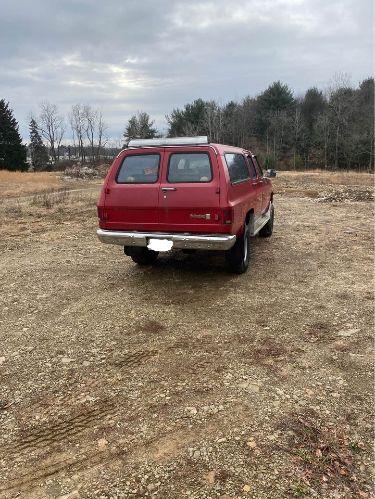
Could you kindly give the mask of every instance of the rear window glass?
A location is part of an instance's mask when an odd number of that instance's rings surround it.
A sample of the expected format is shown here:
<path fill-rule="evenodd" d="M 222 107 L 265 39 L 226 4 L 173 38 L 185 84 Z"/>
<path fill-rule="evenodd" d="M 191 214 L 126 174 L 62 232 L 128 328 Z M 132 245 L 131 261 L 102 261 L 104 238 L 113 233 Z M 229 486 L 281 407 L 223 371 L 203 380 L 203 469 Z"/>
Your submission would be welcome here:
<path fill-rule="evenodd" d="M 159 168 L 160 158 L 159 154 L 147 154 L 143 155 L 133 155 L 125 157 L 122 163 L 117 176 L 117 183 L 154 183 L 157 181 Z"/>
<path fill-rule="evenodd" d="M 226 153 L 225 157 L 230 177 L 231 183 L 239 182 L 245 180 L 249 178 L 249 172 L 247 164 L 245 159 L 242 154 L 234 153 Z"/>
<path fill-rule="evenodd" d="M 212 172 L 209 155 L 205 153 L 175 153 L 170 155 L 168 171 L 168 182 L 173 183 L 179 183 L 188 182 L 186 183 L 209 182 L 212 180 Z"/>

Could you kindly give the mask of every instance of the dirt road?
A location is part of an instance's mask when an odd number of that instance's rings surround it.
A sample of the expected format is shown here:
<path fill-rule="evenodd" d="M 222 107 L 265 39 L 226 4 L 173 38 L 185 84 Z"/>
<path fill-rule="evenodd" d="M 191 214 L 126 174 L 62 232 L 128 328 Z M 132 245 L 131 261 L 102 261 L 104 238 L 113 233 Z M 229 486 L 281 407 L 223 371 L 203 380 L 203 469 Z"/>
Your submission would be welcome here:
<path fill-rule="evenodd" d="M 275 234 L 270 240 L 254 239 L 251 270 L 241 277 L 227 273 L 222 255 L 199 253 L 190 256 L 177 253 L 162 256 L 154 267 L 136 267 L 120 250 L 97 242 L 94 197 L 67 198 L 51 209 L 38 206 L 1 209 L 0 386 L 0 497 L 45 498 L 156 497 L 160 498 L 315 497 L 371 497 L 372 369 L 373 296 L 372 291 L 372 203 L 352 195 L 365 189 L 346 180 L 344 189 L 350 196 L 319 200 L 312 193 L 324 188 L 303 177 L 284 174 L 277 181 Z M 328 187 L 338 193 L 337 182 Z"/>

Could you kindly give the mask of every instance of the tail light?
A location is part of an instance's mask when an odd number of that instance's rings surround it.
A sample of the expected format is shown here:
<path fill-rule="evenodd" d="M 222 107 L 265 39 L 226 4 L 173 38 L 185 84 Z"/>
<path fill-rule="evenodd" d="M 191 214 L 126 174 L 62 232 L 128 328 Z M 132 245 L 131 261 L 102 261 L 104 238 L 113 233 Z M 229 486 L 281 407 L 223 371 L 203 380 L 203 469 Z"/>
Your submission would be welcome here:
<path fill-rule="evenodd" d="M 233 208 L 226 208 L 222 210 L 222 223 L 228 225 L 232 224 L 233 223 L 234 215 Z"/>

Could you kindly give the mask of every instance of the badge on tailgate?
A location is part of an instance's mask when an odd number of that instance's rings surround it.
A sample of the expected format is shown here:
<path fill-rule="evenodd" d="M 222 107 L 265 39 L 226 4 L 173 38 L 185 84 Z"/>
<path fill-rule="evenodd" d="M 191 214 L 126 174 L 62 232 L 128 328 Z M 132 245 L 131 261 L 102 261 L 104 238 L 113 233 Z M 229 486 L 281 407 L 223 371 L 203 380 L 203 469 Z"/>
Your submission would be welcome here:
<path fill-rule="evenodd" d="M 209 214 L 196 214 L 192 213 L 191 215 L 190 213 L 190 218 L 199 219 L 204 219 L 209 220 L 211 219 L 211 215 Z"/>

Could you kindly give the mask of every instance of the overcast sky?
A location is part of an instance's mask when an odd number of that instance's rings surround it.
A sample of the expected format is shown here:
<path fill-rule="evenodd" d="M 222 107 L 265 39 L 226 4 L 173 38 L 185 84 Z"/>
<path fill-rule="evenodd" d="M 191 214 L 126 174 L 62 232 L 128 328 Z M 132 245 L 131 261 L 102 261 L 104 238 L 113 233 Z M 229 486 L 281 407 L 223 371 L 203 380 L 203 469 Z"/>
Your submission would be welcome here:
<path fill-rule="evenodd" d="M 146 110 L 161 128 L 165 127 L 164 115 L 196 98 L 217 99 L 222 103 L 249 95 L 256 95 L 276 79 L 287 83 L 297 95 L 314 85 L 324 87 L 336 72 L 350 73 L 353 85 L 373 74 L 373 27 L 374 21 L 373 0 L 217 0 L 211 1 L 129 0 L 0 0 L 0 97 L 10 101 L 24 138 L 28 139 L 27 122 L 30 111 L 37 113 L 39 102 L 46 99 L 58 105 L 62 113 L 67 113 L 73 103 L 87 103 L 102 110 L 112 137 L 120 137 L 127 119 L 138 110 Z"/>

